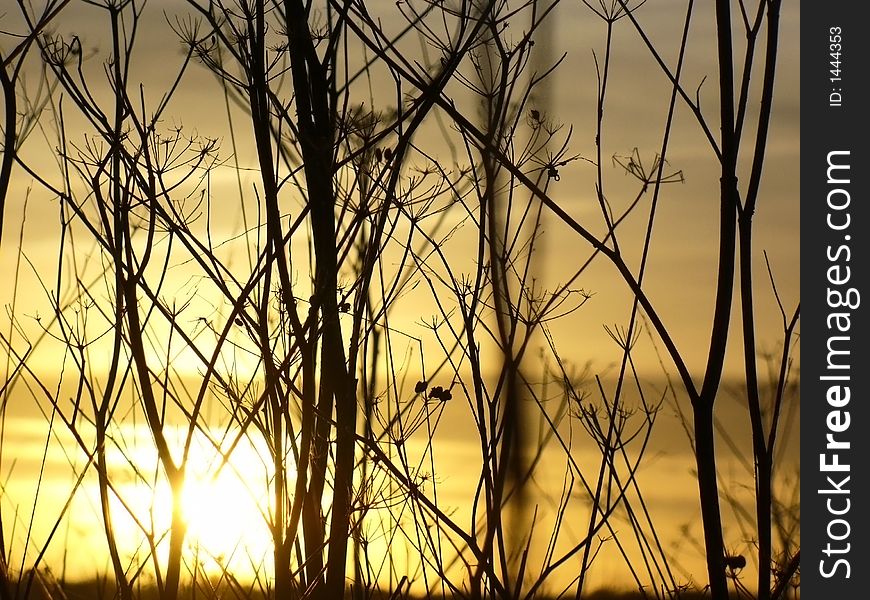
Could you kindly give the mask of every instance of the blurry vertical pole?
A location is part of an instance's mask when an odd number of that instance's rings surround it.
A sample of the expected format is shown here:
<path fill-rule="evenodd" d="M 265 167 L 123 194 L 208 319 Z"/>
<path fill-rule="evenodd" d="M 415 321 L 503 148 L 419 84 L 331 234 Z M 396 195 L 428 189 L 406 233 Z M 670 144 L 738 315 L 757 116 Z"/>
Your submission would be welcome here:
<path fill-rule="evenodd" d="M 510 247 L 522 247 L 507 242 L 514 236 L 528 240 L 527 275 L 517 284 L 522 287 L 528 279 L 537 280 L 543 246 L 538 246 L 543 212 L 533 210 L 534 219 L 520 219 L 515 232 L 511 231 L 512 194 L 504 189 L 507 183 L 492 152 L 484 151 L 483 156 L 483 191 L 481 198 L 489 255 L 490 278 L 498 339 L 503 357 L 502 368 L 504 392 L 491 408 L 496 429 L 490 432 L 491 440 L 499 440 L 497 460 L 495 452 L 490 458 L 493 464 L 492 510 L 487 519 L 487 534 L 484 547 L 491 557 L 500 556 L 507 581 L 513 580 L 521 587 L 520 558 L 530 526 L 525 482 L 528 475 L 528 435 L 523 424 L 528 423 L 520 393 L 522 361 L 515 353 L 514 345 L 520 320 L 511 296 L 521 296 L 524 290 L 510 284 L 511 265 L 518 257 L 509 257 Z M 503 50 L 496 40 L 499 33 L 494 5 L 487 7 L 489 22 L 480 62 L 483 96 L 483 129 L 488 137 L 487 146 L 503 151 L 507 136 L 509 82 L 512 75 L 507 72 Z M 532 4 L 531 17 L 535 45 L 531 55 L 530 83 L 550 67 L 552 29 L 549 18 L 537 23 L 555 0 L 543 0 Z M 545 78 L 533 86 L 531 105 L 542 115 L 550 112 L 550 82 Z M 546 163 L 546 146 L 537 149 L 542 163 Z M 507 520 L 501 519 L 504 506 Z"/>
<path fill-rule="evenodd" d="M 482 234 L 487 241 L 489 279 L 496 322 L 496 335 L 503 357 L 500 375 L 504 377 L 503 393 L 494 395 L 489 401 L 489 417 L 482 416 L 487 437 L 488 455 L 483 458 L 491 463 L 491 489 L 487 491 L 487 512 L 483 554 L 496 563 L 496 556 L 500 559 L 502 571 L 508 571 L 507 558 L 509 550 L 506 546 L 505 531 L 501 508 L 505 505 L 505 489 L 515 478 L 515 471 L 511 467 L 515 455 L 517 413 L 516 374 L 510 329 L 512 312 L 509 286 L 507 282 L 506 246 L 504 234 L 510 208 L 508 202 L 511 196 L 501 193 L 500 189 L 504 182 L 498 163 L 491 148 L 502 150 L 504 140 L 503 129 L 503 116 L 504 86 L 500 86 L 501 78 L 501 56 L 494 40 L 499 34 L 496 22 L 497 17 L 494 3 L 479 4 L 480 18 L 486 22 L 481 34 L 484 38 L 479 59 L 482 96 L 482 128 L 486 136 L 486 144 L 482 154 L 483 179 L 480 192 Z M 477 592 L 483 572 L 483 565 L 479 565 L 472 588 Z M 510 581 L 504 572 L 503 582 Z"/>
<path fill-rule="evenodd" d="M 513 433 L 508 472 L 508 488 L 512 493 L 509 509 L 508 548 L 517 558 L 512 568 L 519 569 L 523 548 L 527 537 L 531 535 L 530 505 L 526 483 L 531 471 L 530 457 L 534 452 L 534 430 L 528 429 L 536 424 L 529 403 L 522 401 L 520 391 L 521 380 L 520 373 L 527 353 L 523 353 L 523 357 L 516 361 L 510 373 L 508 401 L 506 418 L 516 424 Z M 551 68 L 553 61 L 553 41 L 555 33 L 552 15 L 548 14 L 557 0 L 537 0 L 532 6 L 533 47 L 530 52 L 528 77 L 530 84 Z M 516 233 L 528 244 L 526 275 L 520 280 L 520 285 L 525 285 L 542 279 L 546 247 L 543 233 L 545 214 L 539 198 L 535 198 L 529 212 L 532 218 L 522 220 L 518 226 L 522 229 Z M 531 89 L 529 106 L 545 119 L 552 115 L 552 74 L 537 81 Z M 545 143 L 535 146 L 535 163 L 547 165 L 549 145 Z M 521 586 L 523 575 L 515 571 L 517 586 Z"/>

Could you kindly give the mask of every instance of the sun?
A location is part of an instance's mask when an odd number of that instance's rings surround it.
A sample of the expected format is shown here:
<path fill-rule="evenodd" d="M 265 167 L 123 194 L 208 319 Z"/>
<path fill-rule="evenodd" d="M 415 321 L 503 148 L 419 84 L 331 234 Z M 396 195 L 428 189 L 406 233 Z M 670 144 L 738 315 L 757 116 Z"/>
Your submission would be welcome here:
<path fill-rule="evenodd" d="M 194 551 L 203 567 L 225 568 L 230 565 L 240 568 L 254 564 L 262 566 L 270 561 L 272 552 L 272 540 L 269 528 L 271 488 L 271 471 L 267 449 L 259 447 L 247 437 L 242 437 L 234 446 L 226 462 L 213 444 L 202 439 L 196 439 L 191 449 L 182 498 L 182 509 L 187 528 L 187 546 Z"/>
<path fill-rule="evenodd" d="M 216 476 L 206 473 L 190 477 L 186 480 L 182 498 L 182 509 L 187 528 L 187 545 L 196 551 L 203 565 L 213 562 L 217 566 L 224 566 L 240 557 L 243 563 L 250 564 L 250 560 L 265 561 L 271 553 L 272 544 L 268 524 L 268 503 L 261 498 L 267 497 L 267 489 L 262 482 L 255 486 L 239 474 L 225 467 Z"/>
<path fill-rule="evenodd" d="M 237 578 L 256 577 L 258 572 L 269 571 L 273 562 L 273 546 L 269 523 L 272 512 L 272 472 L 267 450 L 244 436 L 237 440 L 223 432 L 209 432 L 209 437 L 198 431 L 193 441 L 185 468 L 186 475 L 181 498 L 181 509 L 186 528 L 184 561 L 204 572 L 215 575 L 228 570 Z M 118 494 L 111 499 L 113 525 L 120 553 L 131 558 L 148 550 L 144 539 L 150 529 L 157 541 L 156 547 L 158 563 L 165 564 L 168 552 L 168 532 L 171 525 L 173 500 L 168 484 L 163 479 L 155 485 L 140 480 L 115 488 Z M 136 463 L 138 473 L 155 472 L 156 456 L 150 451 L 128 453 L 124 459 Z M 232 448 L 227 461 L 215 446 L 214 439 L 225 439 Z M 98 506 L 98 494 L 94 489 L 91 506 Z M 179 456 L 182 444 L 177 444 L 176 449 Z"/>

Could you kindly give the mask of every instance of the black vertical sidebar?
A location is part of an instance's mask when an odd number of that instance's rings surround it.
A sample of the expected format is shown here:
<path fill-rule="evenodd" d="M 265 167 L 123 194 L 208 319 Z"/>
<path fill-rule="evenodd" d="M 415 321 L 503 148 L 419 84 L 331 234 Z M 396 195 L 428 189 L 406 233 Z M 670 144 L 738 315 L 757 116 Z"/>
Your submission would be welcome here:
<path fill-rule="evenodd" d="M 847 0 L 804 0 L 801 4 L 801 318 L 801 596 L 807 600 L 868 597 L 870 566 L 870 534 L 867 527 L 867 514 L 870 509 L 870 394 L 870 328 L 867 323 L 870 306 L 868 238 L 870 234 L 870 145 L 867 113 L 870 109 L 867 80 L 870 75 L 870 24 L 865 3 Z"/>

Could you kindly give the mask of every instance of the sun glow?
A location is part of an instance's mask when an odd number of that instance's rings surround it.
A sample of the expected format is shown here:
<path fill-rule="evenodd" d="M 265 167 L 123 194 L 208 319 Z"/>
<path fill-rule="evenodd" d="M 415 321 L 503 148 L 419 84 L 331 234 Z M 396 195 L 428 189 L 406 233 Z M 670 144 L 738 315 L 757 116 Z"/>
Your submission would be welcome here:
<path fill-rule="evenodd" d="M 186 476 L 181 497 L 181 513 L 186 529 L 183 559 L 191 570 L 194 565 L 204 573 L 214 574 L 228 569 L 238 580 L 272 568 L 272 543 L 269 525 L 272 513 L 272 472 L 267 451 L 244 436 L 238 441 L 225 462 L 213 443 L 206 440 L 204 435 L 198 434 L 194 440 L 186 467 Z M 131 556 L 149 551 L 144 534 L 154 534 L 158 561 L 163 566 L 168 556 L 169 538 L 174 501 L 169 485 L 162 479 L 155 485 L 139 482 L 120 486 L 112 502 L 112 516 L 120 554 Z M 230 434 L 227 438 L 229 446 L 234 436 Z M 137 456 L 147 462 L 152 457 Z M 127 458 L 138 458 L 135 453 Z"/>
<path fill-rule="evenodd" d="M 238 557 L 250 565 L 250 559 L 259 562 L 267 559 L 271 551 L 271 538 L 268 527 L 269 507 L 266 498 L 268 488 L 265 481 L 253 482 L 245 480 L 243 473 L 250 472 L 250 468 L 233 473 L 225 468 L 215 477 L 209 475 L 188 477 L 182 497 L 182 509 L 187 528 L 187 544 L 198 552 L 200 560 L 210 559 L 218 565 L 224 565 Z"/>

